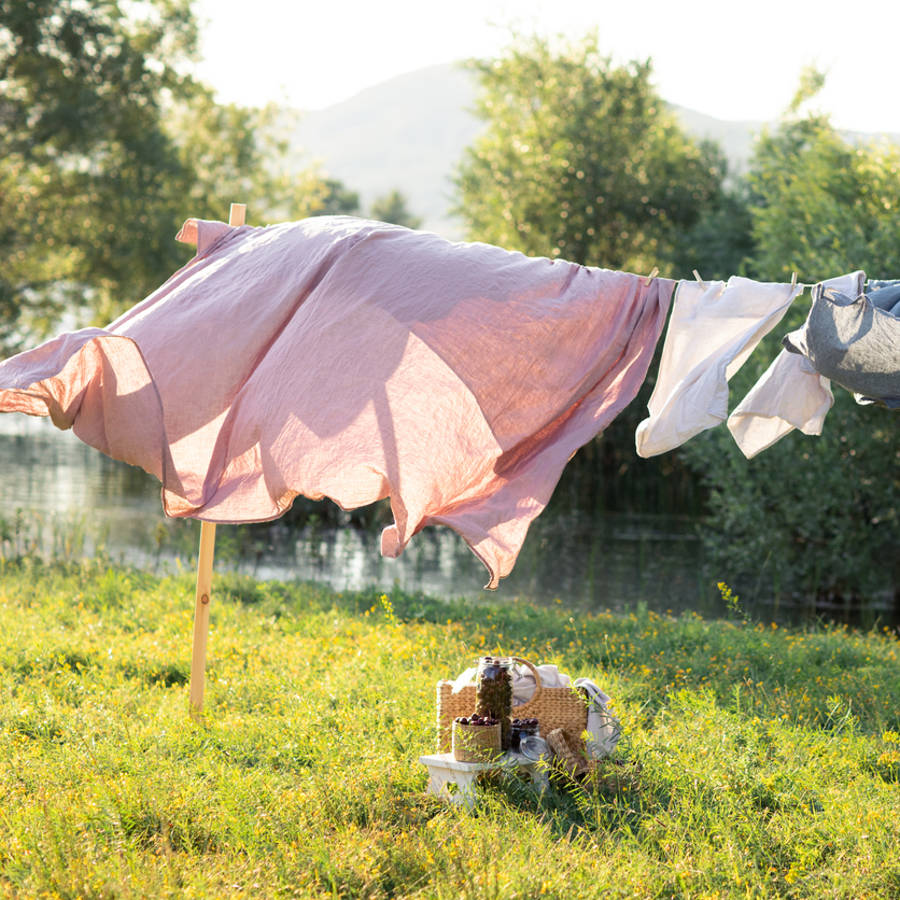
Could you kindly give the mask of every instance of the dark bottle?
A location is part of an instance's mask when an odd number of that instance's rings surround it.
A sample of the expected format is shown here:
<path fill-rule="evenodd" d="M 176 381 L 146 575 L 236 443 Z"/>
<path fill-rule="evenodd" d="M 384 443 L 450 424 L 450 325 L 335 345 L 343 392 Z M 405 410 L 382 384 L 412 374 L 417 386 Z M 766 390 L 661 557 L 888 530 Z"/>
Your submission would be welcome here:
<path fill-rule="evenodd" d="M 501 748 L 505 753 L 510 747 L 512 695 L 512 672 L 513 660 L 509 657 L 484 657 L 479 660 L 476 683 L 476 713 L 480 715 L 488 715 L 499 720 L 501 728 Z"/>

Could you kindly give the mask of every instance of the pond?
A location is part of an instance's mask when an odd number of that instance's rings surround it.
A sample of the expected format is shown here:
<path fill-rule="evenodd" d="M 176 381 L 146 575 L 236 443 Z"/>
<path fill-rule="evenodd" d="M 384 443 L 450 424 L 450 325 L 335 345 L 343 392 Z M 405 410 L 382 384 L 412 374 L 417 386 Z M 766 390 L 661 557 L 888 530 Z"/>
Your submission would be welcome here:
<path fill-rule="evenodd" d="M 673 515 L 611 513 L 593 514 L 551 505 L 532 526 L 514 571 L 493 595 L 483 590 L 487 572 L 455 532 L 443 527 L 427 528 L 415 536 L 400 559 L 383 559 L 379 552 L 379 529 L 321 526 L 314 515 L 301 527 L 289 528 L 277 521 L 266 527 L 220 526 L 217 532 L 216 568 L 235 569 L 261 578 L 323 581 L 337 589 L 360 589 L 374 585 L 420 591 L 446 597 L 518 597 L 539 602 L 559 601 L 577 608 L 628 610 L 640 603 L 661 611 L 691 609 L 714 616 L 726 611 L 702 572 L 702 553 L 693 518 Z M 139 469 L 111 460 L 45 420 L 21 416 L 0 416 L 0 511 L 4 553 L 9 556 L 30 547 L 55 556 L 90 554 L 101 546 L 113 560 L 160 569 L 177 564 L 192 568 L 199 526 L 197 522 L 167 520 L 162 512 L 157 481 Z"/>

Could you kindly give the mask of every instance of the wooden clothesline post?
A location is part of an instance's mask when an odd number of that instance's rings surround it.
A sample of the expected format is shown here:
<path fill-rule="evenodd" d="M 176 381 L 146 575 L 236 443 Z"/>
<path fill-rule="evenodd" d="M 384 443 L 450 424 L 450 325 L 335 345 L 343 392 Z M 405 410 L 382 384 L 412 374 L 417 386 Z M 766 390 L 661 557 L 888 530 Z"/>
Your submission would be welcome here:
<path fill-rule="evenodd" d="M 206 652 L 209 626 L 212 572 L 214 553 L 216 525 L 202 520 L 198 558 L 195 608 L 193 632 L 193 645 L 190 680 L 190 710 L 193 718 L 199 719 L 202 713 L 205 684 Z M 246 204 L 232 203 L 230 208 L 229 225 L 238 226 L 245 224 Z"/>

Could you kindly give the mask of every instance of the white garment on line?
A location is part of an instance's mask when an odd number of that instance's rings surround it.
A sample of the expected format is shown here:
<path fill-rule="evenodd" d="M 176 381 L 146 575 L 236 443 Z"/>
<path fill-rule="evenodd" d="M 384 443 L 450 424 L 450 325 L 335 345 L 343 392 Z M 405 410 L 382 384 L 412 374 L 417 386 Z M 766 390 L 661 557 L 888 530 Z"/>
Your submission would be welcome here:
<path fill-rule="evenodd" d="M 819 375 L 805 357 L 783 349 L 727 420 L 727 425 L 743 454 L 749 459 L 771 446 L 795 428 L 808 435 L 821 435 L 825 416 L 834 402 L 829 379 Z"/>
<path fill-rule="evenodd" d="M 728 427 L 740 449 L 748 459 L 771 446 L 795 428 L 808 435 L 821 435 L 825 417 L 834 403 L 829 379 L 819 374 L 805 356 L 783 349 L 773 362 L 728 418 Z M 823 286 L 855 297 L 861 294 L 865 280 L 865 272 L 858 271 L 824 281 Z"/>
<path fill-rule="evenodd" d="M 676 448 L 695 435 L 724 421 L 728 414 L 728 381 L 740 368 L 761 340 L 781 319 L 803 286 L 784 283 L 764 283 L 733 275 L 727 282 L 680 281 L 677 287 L 654 390 L 648 405 L 650 416 L 639 424 L 635 437 L 637 453 L 643 457 L 651 457 Z"/>

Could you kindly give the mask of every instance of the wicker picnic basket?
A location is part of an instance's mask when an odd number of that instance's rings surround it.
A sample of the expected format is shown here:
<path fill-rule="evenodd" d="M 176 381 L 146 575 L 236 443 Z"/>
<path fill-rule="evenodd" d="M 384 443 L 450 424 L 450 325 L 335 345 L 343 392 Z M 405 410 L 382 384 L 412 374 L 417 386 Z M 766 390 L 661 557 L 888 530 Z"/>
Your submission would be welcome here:
<path fill-rule="evenodd" d="M 563 729 L 576 747 L 581 744 L 581 736 L 587 726 L 588 703 L 585 697 L 574 687 L 544 688 L 537 668 L 529 660 L 514 657 L 514 662 L 523 664 L 532 671 L 536 686 L 532 698 L 524 704 L 513 707 L 512 713 L 514 717 L 538 718 L 540 734 L 545 737 L 555 729 Z M 453 719 L 460 716 L 470 716 L 475 709 L 475 685 L 467 685 L 454 695 L 452 689 L 453 681 L 443 680 L 437 683 L 437 719 L 439 752 L 450 752 Z"/>

